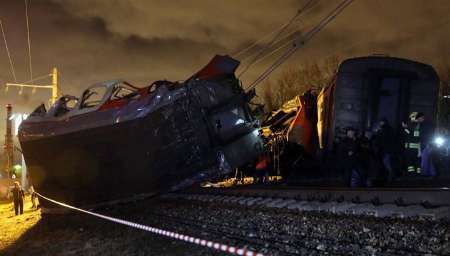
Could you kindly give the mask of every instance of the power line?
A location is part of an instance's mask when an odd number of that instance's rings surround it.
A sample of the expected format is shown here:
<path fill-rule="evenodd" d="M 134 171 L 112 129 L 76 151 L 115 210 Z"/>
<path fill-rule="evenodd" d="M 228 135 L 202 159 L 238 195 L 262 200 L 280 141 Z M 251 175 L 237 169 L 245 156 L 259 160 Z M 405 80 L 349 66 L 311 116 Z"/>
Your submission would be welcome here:
<path fill-rule="evenodd" d="M 252 58 L 253 61 L 253 58 L 261 51 L 265 51 L 261 49 L 266 48 L 268 51 L 268 49 L 274 47 L 287 40 L 291 40 L 291 38 L 294 34 L 299 33 L 299 29 L 295 28 L 291 28 L 289 32 L 286 31 L 287 35 L 283 37 L 279 38 L 278 38 L 273 42 L 271 46 L 263 46 L 258 50 L 255 51 L 240 59 L 240 60 L 242 63 Z M 263 53 L 262 55 L 260 58 L 266 57 L 264 56 L 269 53 Z M 259 59 L 258 57 L 258 59 L 255 63 L 251 64 L 253 65 L 258 62 Z"/>
<path fill-rule="evenodd" d="M 9 49 L 7 43 L 6 36 L 4 30 L 2 21 L 0 19 L 0 26 L 2 33 L 6 50 L 9 61 L 11 72 L 15 82 L 17 82 L 15 71 L 13 63 Z"/>
<path fill-rule="evenodd" d="M 26 84 L 39 80 L 52 76 L 52 74 L 47 74 L 45 75 L 44 75 L 37 77 L 34 78 L 25 82 L 22 83 L 25 84 Z"/>
<path fill-rule="evenodd" d="M 253 65 L 257 64 L 272 56 L 276 53 L 290 45 L 292 46 L 293 42 L 294 41 L 290 40 L 283 43 L 278 47 L 267 53 L 263 56 L 253 63 Z M 296 38 L 297 38 L 300 36 L 300 31 L 297 30 L 295 31 L 286 37 L 280 40 L 280 42 L 293 36 Z M 298 36 L 294 36 L 296 35 L 294 34 L 299 34 Z"/>
<path fill-rule="evenodd" d="M 277 29 L 272 31 L 264 36 L 258 40 L 252 43 L 248 46 L 231 54 L 232 57 L 233 55 L 233 58 L 237 58 L 256 46 L 267 39 L 268 38 L 273 34 L 275 33 L 285 26 L 288 23 L 284 24 L 280 27 Z"/>
<path fill-rule="evenodd" d="M 244 69 L 238 76 L 239 77 L 246 73 L 246 72 L 259 58 L 263 56 L 265 51 L 271 47 L 277 40 L 286 29 L 287 28 L 306 10 L 307 10 L 317 4 L 318 2 L 314 0 L 309 0 L 302 8 L 298 10 L 296 14 L 284 25 L 272 39 L 272 40 L 261 49 L 260 49 L 254 57 L 250 61 Z"/>
<path fill-rule="evenodd" d="M 33 79 L 32 65 L 31 52 L 31 46 L 30 33 L 29 24 L 28 7 L 28 0 L 24 0 L 25 2 L 25 10 L 26 22 L 28 45 L 29 64 L 30 75 L 30 79 Z"/>
<path fill-rule="evenodd" d="M 272 35 L 278 32 L 280 32 L 277 34 L 281 34 L 280 31 L 282 32 L 282 30 L 286 29 L 288 26 L 292 24 L 295 19 L 295 17 L 298 17 L 300 10 L 298 10 L 296 14 L 291 20 L 265 35 L 263 37 L 246 47 L 231 54 L 234 58 L 237 58 L 258 45 L 259 44 L 263 42 L 267 39 Z M 311 1 L 311 0 L 302 8 L 303 9 L 312 2 Z M 311 6 L 304 12 L 311 10 L 313 6 Z M 242 58 L 241 61 L 245 61 Z M 317 2 L 321 0 L 317 0 Z M 249 56 L 245 57 L 248 58 Z"/>
<path fill-rule="evenodd" d="M 292 48 L 288 50 L 281 56 L 270 66 L 248 86 L 247 90 L 250 90 L 256 87 L 259 83 L 263 81 L 277 68 L 296 52 L 299 48 L 303 46 L 310 40 L 328 24 L 333 20 L 347 7 L 354 1 L 352 0 L 344 0 L 336 7 L 324 18 L 319 22 L 319 24 L 314 27 L 305 34 L 301 41 L 294 40 Z"/>

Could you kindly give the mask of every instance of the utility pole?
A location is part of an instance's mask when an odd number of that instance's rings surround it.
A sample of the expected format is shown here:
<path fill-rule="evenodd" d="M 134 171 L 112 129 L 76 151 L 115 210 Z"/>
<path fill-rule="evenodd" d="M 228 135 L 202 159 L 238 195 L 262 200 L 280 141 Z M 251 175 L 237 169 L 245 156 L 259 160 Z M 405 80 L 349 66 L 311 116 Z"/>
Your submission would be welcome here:
<path fill-rule="evenodd" d="M 58 97 L 58 74 L 57 69 L 55 66 L 52 70 L 52 75 L 51 73 L 52 79 L 52 93 L 51 104 L 54 104 L 56 101 Z"/>
<path fill-rule="evenodd" d="M 52 70 L 51 74 L 46 75 L 29 81 L 24 83 L 6 83 L 6 88 L 8 91 L 8 87 L 12 86 L 13 87 L 20 87 L 20 93 L 22 92 L 23 88 L 32 88 L 33 90 L 38 89 L 51 89 L 52 91 L 50 102 L 53 105 L 56 101 L 58 97 L 59 93 L 58 86 L 58 72 L 56 67 L 55 66 Z M 46 85 L 30 84 L 29 83 L 46 77 L 51 75 L 52 79 L 52 83 L 50 85 Z"/>
<path fill-rule="evenodd" d="M 14 164 L 14 146 L 13 142 L 12 125 L 12 105 L 7 103 L 6 108 L 7 115 L 6 118 L 6 130 L 5 139 L 4 150 L 6 159 L 5 160 L 5 167 L 4 171 L 8 174 L 9 178 L 11 175 L 12 168 Z"/>

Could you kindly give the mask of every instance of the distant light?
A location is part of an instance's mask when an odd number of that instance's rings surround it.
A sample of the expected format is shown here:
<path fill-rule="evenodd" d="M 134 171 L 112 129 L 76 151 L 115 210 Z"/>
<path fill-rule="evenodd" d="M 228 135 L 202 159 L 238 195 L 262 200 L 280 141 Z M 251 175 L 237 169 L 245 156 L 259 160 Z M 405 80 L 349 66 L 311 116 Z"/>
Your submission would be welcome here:
<path fill-rule="evenodd" d="M 246 122 L 242 119 L 238 119 L 235 124 L 236 125 L 243 124 Z"/>
<path fill-rule="evenodd" d="M 14 121 L 14 133 L 17 137 L 18 133 L 18 129 L 20 125 L 23 121 L 27 119 L 28 115 L 29 114 L 19 113 L 14 113 L 10 118 L 11 121 Z"/>
<path fill-rule="evenodd" d="M 434 138 L 434 144 L 438 147 L 440 147 L 444 145 L 445 141 L 445 139 L 443 137 L 439 136 L 438 136 Z"/>

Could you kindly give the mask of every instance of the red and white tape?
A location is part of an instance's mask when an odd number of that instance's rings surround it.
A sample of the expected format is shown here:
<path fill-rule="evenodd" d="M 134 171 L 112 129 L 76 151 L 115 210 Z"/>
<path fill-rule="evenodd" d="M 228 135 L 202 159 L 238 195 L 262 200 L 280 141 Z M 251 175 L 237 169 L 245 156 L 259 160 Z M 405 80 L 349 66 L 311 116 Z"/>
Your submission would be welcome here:
<path fill-rule="evenodd" d="M 261 253 L 259 253 L 243 248 L 239 248 L 232 246 L 211 241 L 190 236 L 157 228 L 144 225 L 117 218 L 111 217 L 101 214 L 89 211 L 79 208 L 51 199 L 40 194 L 35 192 L 39 197 L 55 204 L 74 210 L 88 214 L 94 216 L 117 223 L 121 224 L 138 229 L 144 230 L 153 233 L 175 239 L 214 249 L 236 255 L 249 256 L 265 256 Z"/>

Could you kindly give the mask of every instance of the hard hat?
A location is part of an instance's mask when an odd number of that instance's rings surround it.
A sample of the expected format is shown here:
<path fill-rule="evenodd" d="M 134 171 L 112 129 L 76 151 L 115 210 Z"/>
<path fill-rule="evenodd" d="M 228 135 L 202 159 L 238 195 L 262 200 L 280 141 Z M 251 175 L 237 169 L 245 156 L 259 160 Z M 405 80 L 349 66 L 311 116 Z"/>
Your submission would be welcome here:
<path fill-rule="evenodd" d="M 412 112 L 409 116 L 410 120 L 416 120 L 418 113 L 419 112 Z"/>

